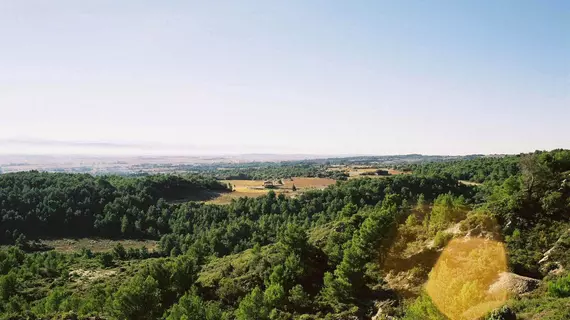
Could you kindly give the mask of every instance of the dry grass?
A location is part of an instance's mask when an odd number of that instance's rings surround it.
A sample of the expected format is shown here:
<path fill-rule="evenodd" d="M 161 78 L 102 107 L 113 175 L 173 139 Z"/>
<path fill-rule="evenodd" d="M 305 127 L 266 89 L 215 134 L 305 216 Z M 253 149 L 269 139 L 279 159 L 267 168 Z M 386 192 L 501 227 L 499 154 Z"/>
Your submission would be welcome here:
<path fill-rule="evenodd" d="M 412 172 L 410 171 L 406 172 L 394 169 L 388 169 L 388 171 L 391 175 L 408 174 L 412 174 Z"/>
<path fill-rule="evenodd" d="M 292 188 L 293 185 L 295 185 L 297 189 L 321 189 L 336 183 L 336 180 L 327 178 L 313 178 L 299 177 L 295 177 L 290 180 L 283 180 L 285 188 Z"/>
<path fill-rule="evenodd" d="M 78 251 L 84 248 L 89 249 L 93 252 L 99 252 L 110 251 L 117 243 L 121 243 L 126 248 L 124 249 L 145 247 L 150 251 L 155 251 L 158 245 L 157 241 L 149 240 L 144 240 L 140 241 L 136 240 L 117 240 L 99 239 L 83 238 L 81 239 L 66 239 L 46 240 L 42 240 L 42 243 L 54 248 L 58 252 L 70 253 Z"/>
<path fill-rule="evenodd" d="M 339 171 L 345 171 L 347 168 L 347 166 L 341 165 L 333 165 L 327 168 L 326 167 L 326 171 L 332 171 L 330 172 Z"/>
<path fill-rule="evenodd" d="M 388 171 L 390 175 L 409 174 L 412 172 L 404 172 L 399 170 L 384 168 L 379 167 L 370 165 L 366 166 L 362 165 L 352 165 L 350 166 L 334 166 L 327 168 L 327 171 L 340 171 L 344 172 L 348 174 L 349 178 L 365 177 L 378 178 L 382 178 L 387 176 L 363 175 L 363 173 L 373 172 L 380 169 Z"/>
<path fill-rule="evenodd" d="M 382 168 L 368 168 L 364 169 L 360 168 L 362 169 L 353 169 L 355 170 L 349 172 L 349 177 L 350 179 L 355 178 L 360 178 L 364 177 L 373 178 L 383 178 L 394 175 L 409 174 L 411 174 L 411 172 L 406 172 L 394 169 Z M 389 175 L 362 175 L 362 173 L 371 172 L 373 172 L 380 169 L 388 171 Z"/>
<path fill-rule="evenodd" d="M 464 180 L 459 180 L 459 182 L 466 185 L 476 186 L 480 186 L 483 184 L 481 183 L 475 182 Z"/>
<path fill-rule="evenodd" d="M 365 167 L 367 168 L 361 167 L 352 167 L 354 168 L 350 168 L 350 174 L 353 175 L 358 175 L 363 173 L 374 172 L 380 168 L 370 167 Z"/>
<path fill-rule="evenodd" d="M 232 184 L 234 191 L 230 193 L 223 193 L 218 197 L 206 203 L 223 204 L 230 203 L 232 199 L 236 199 L 242 197 L 256 197 L 261 196 L 272 190 L 278 194 L 284 194 L 288 196 L 293 196 L 298 194 L 298 193 L 312 189 L 322 189 L 337 182 L 333 179 L 323 178 L 294 177 L 291 179 L 280 179 L 283 183 L 282 185 L 278 184 L 278 180 L 273 181 L 276 187 L 272 189 L 263 188 L 263 180 L 224 180 L 223 183 L 228 183 Z M 294 184 L 296 188 L 296 191 L 291 190 Z"/>
<path fill-rule="evenodd" d="M 223 180 L 220 182 L 225 183 L 231 183 L 234 187 L 236 190 L 240 188 L 261 187 L 263 186 L 263 180 Z"/>
<path fill-rule="evenodd" d="M 206 202 L 206 203 L 213 204 L 230 204 L 233 199 L 237 199 L 241 197 L 258 197 L 263 195 L 267 192 L 251 192 L 235 191 L 233 192 L 220 194 L 220 196 L 212 200 Z"/>
<path fill-rule="evenodd" d="M 68 274 L 72 279 L 83 282 L 87 281 L 90 282 L 96 280 L 113 276 L 118 272 L 115 270 L 96 270 L 76 269 L 78 270 L 73 270 Z"/>

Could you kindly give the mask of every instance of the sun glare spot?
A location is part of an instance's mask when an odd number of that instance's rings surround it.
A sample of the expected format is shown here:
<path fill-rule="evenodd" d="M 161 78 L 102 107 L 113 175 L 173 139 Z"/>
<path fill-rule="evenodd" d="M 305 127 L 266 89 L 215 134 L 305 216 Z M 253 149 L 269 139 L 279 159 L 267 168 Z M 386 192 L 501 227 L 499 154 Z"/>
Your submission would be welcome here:
<path fill-rule="evenodd" d="M 477 319 L 505 303 L 507 296 L 507 290 L 489 290 L 490 285 L 494 283 L 502 272 L 507 270 L 506 252 L 503 244 L 499 242 L 480 238 L 453 239 L 445 248 L 431 272 L 426 286 L 426 290 L 439 310 L 452 320 Z"/>

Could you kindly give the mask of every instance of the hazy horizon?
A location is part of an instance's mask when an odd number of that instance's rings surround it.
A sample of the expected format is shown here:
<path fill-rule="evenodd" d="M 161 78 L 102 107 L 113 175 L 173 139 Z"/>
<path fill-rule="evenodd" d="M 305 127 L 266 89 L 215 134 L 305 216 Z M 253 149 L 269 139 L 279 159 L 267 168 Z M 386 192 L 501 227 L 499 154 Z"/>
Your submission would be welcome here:
<path fill-rule="evenodd" d="M 569 147 L 570 86 L 570 1 L 505 1 L 356 1 L 219 2 L 175 1 L 170 2 L 140 1 L 132 2 L 59 0 L 50 2 L 25 0 L 0 2 L 0 38 L 4 47 L 0 52 L 0 154 L 171 155 L 282 154 L 365 155 L 428 154 L 433 155 L 510 154 Z"/>
<path fill-rule="evenodd" d="M 51 156 L 94 157 L 116 158 L 127 157 L 197 157 L 236 156 L 308 156 L 314 159 L 320 157 L 333 157 L 386 156 L 418 155 L 427 156 L 457 156 L 480 155 L 501 155 L 527 153 L 537 151 L 548 151 L 544 149 L 526 150 L 520 152 L 508 153 L 481 153 L 477 152 L 457 154 L 446 153 L 438 154 L 430 154 L 414 152 L 393 154 L 381 153 L 316 153 L 272 152 L 241 152 L 237 149 L 229 146 L 225 149 L 205 151 L 209 149 L 186 145 L 176 146 L 161 144 L 134 144 L 97 141 L 76 141 L 20 139 L 0 139 L 0 157 L 7 156 Z"/>

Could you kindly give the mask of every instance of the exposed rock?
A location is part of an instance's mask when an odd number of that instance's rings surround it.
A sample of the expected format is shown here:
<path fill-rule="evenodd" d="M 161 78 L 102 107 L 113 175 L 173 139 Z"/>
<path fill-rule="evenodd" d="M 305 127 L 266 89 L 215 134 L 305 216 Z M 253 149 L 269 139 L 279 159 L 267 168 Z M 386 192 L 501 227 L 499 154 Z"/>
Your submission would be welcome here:
<path fill-rule="evenodd" d="M 538 262 L 540 267 L 540 271 L 544 274 L 559 274 L 565 271 L 568 266 L 567 264 L 568 262 L 568 253 L 570 250 L 570 229 L 565 232 L 559 238 L 551 248 L 544 253 L 542 259 Z"/>
<path fill-rule="evenodd" d="M 461 223 L 457 223 L 452 226 L 443 231 L 443 232 L 454 235 L 458 235 L 462 233 L 461 228 Z"/>
<path fill-rule="evenodd" d="M 549 263 L 548 263 L 542 267 L 541 266 L 541 271 L 546 274 L 547 273 L 553 275 L 560 275 L 564 273 L 565 273 L 566 269 L 558 262 L 551 262 Z"/>
<path fill-rule="evenodd" d="M 441 232 L 446 235 L 448 235 L 450 239 L 458 237 L 464 233 L 461 229 L 461 223 L 457 223 L 453 225 L 442 231 Z M 437 248 L 435 245 L 435 239 L 433 239 L 428 242 L 427 247 L 429 249 L 435 249 L 441 251 L 444 249 L 442 248 Z"/>
<path fill-rule="evenodd" d="M 504 290 L 511 294 L 523 294 L 532 291 L 537 288 L 540 284 L 540 280 L 522 276 L 512 273 L 506 272 L 500 274 L 498 279 L 494 283 L 490 285 L 488 290 L 491 294 L 500 292 Z"/>
<path fill-rule="evenodd" d="M 397 292 L 401 296 L 409 298 L 410 297 L 414 297 L 419 295 L 421 290 L 421 285 L 427 280 L 417 276 L 413 274 L 415 272 L 411 270 L 395 272 L 396 271 L 391 270 L 385 277 L 384 279 L 389 288 Z"/>
<path fill-rule="evenodd" d="M 553 247 L 546 251 L 543 255 L 543 257 L 538 263 L 542 265 L 542 264 L 547 263 L 550 258 L 551 253 L 555 250 L 556 246 L 556 243 Z"/>
<path fill-rule="evenodd" d="M 385 310 L 392 308 L 395 302 L 396 301 L 388 300 L 384 300 L 386 301 L 381 301 L 376 303 L 375 305 L 378 309 L 377 313 L 370 319 L 373 320 L 394 320 L 398 318 L 396 318 L 387 314 Z"/>

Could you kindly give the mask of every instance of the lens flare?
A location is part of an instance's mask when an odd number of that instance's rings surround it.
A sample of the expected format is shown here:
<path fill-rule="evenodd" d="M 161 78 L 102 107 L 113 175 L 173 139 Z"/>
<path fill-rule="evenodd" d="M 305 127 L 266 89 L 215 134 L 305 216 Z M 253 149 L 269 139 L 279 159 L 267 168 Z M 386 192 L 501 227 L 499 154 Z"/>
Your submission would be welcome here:
<path fill-rule="evenodd" d="M 505 247 L 501 242 L 479 238 L 462 238 L 452 240 L 445 248 L 431 272 L 426 287 L 427 292 L 440 311 L 452 320 L 467 320 L 476 319 L 483 316 L 494 309 L 504 304 L 508 297 L 507 291 L 503 289 L 490 291 L 488 287 L 496 281 L 500 273 L 507 271 L 507 263 Z"/>

